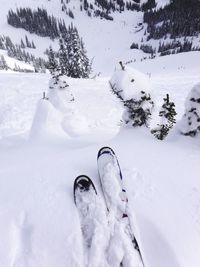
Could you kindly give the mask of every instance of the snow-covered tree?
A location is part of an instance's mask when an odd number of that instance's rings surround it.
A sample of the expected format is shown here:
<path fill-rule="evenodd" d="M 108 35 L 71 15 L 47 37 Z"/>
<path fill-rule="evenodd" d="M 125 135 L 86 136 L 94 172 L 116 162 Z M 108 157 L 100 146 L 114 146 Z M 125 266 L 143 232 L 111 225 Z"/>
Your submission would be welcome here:
<path fill-rule="evenodd" d="M 123 115 L 123 120 L 125 124 L 135 127 L 136 126 L 141 126 L 143 125 L 148 126 L 148 123 L 151 117 L 151 114 L 154 104 L 151 98 L 149 82 L 144 74 L 134 69 L 123 66 L 122 62 L 120 62 L 121 70 L 117 70 L 114 74 L 110 81 L 111 88 L 113 93 L 120 99 L 123 104 L 125 109 Z"/>
<path fill-rule="evenodd" d="M 200 132 L 200 83 L 199 83 L 193 87 L 186 100 L 185 107 L 185 113 L 182 120 L 182 128 L 181 130 L 182 134 L 193 137 L 199 134 Z"/>
<path fill-rule="evenodd" d="M 65 42 L 63 38 L 60 38 L 59 41 L 59 49 L 58 53 L 59 63 L 59 68 L 62 75 L 66 75 L 69 76 L 69 70 L 68 72 L 69 67 L 68 52 L 67 45 L 66 47 L 67 42 Z"/>
<path fill-rule="evenodd" d="M 8 66 L 5 59 L 3 55 L 1 55 L 0 58 L 0 70 L 8 70 Z"/>
<path fill-rule="evenodd" d="M 24 49 L 26 47 L 24 43 L 23 39 L 21 39 L 21 48 Z"/>
<path fill-rule="evenodd" d="M 153 102 L 151 98 L 150 94 L 146 93 L 143 91 L 140 92 L 140 97 L 137 99 L 131 98 L 133 99 L 125 100 L 123 102 L 126 109 L 126 112 L 123 117 L 125 123 L 134 126 L 140 126 L 144 125 L 148 127 L 148 123 L 151 118 L 151 113 L 153 105 Z"/>
<path fill-rule="evenodd" d="M 58 62 L 56 58 L 55 53 L 52 48 L 51 45 L 48 52 L 48 60 L 47 67 L 52 75 L 58 70 Z"/>
<path fill-rule="evenodd" d="M 5 40 L 6 39 L 2 36 L 0 36 L 0 49 L 5 50 L 5 44 L 4 46 Z"/>
<path fill-rule="evenodd" d="M 74 78 L 88 78 L 91 71 L 91 65 L 87 56 L 83 41 L 82 40 L 79 36 L 77 29 L 71 24 L 68 29 L 66 33 L 62 35 L 62 38 L 60 38 L 59 58 L 59 62 L 61 71 L 61 73 Z"/>
<path fill-rule="evenodd" d="M 27 34 L 25 37 L 26 47 L 31 48 L 32 48 L 31 42 L 29 40 L 27 36 Z"/>
<path fill-rule="evenodd" d="M 35 43 L 32 41 L 31 45 L 32 43 L 32 48 L 35 49 L 36 49 Z"/>
<path fill-rule="evenodd" d="M 170 102 L 169 97 L 169 96 L 167 93 L 166 98 L 162 99 L 164 100 L 164 102 L 159 113 L 159 115 L 161 118 L 160 124 L 158 124 L 156 128 L 152 129 L 151 132 L 157 139 L 162 140 L 167 136 L 170 130 L 174 125 L 176 121 L 175 118 L 176 114 L 177 115 L 174 102 Z"/>

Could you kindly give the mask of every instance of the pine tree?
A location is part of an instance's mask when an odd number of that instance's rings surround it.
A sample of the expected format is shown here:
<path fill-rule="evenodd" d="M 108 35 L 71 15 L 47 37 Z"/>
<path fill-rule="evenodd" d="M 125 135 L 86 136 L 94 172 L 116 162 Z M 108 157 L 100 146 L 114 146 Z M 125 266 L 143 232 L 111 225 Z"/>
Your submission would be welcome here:
<path fill-rule="evenodd" d="M 33 49 L 36 49 L 36 47 L 33 41 L 32 40 L 32 45 L 31 45 Z"/>
<path fill-rule="evenodd" d="M 80 38 L 77 30 L 72 24 L 69 29 L 68 39 L 66 40 L 67 42 L 68 63 L 69 65 L 68 70 L 68 74 L 70 77 L 77 78 L 88 78 L 90 73 L 90 66 L 89 61 L 87 57 L 83 42 Z"/>
<path fill-rule="evenodd" d="M 69 44 L 65 41 L 65 43 L 63 38 L 60 38 L 59 41 L 59 49 L 58 53 L 59 63 L 59 69 L 62 75 L 66 75 L 69 76 L 69 70 L 68 72 L 69 67 L 68 52 L 66 45 L 67 44 Z M 68 39 L 64 39 L 66 40 Z"/>
<path fill-rule="evenodd" d="M 56 72 L 58 69 L 58 62 L 55 56 L 55 52 L 53 50 L 51 46 L 50 46 L 48 54 L 48 60 L 47 67 L 50 71 L 50 72 L 53 76 L 54 72 Z"/>
<path fill-rule="evenodd" d="M 87 56 L 83 41 L 80 38 L 77 29 L 71 24 L 68 29 L 68 30 L 60 39 L 59 46 L 60 46 L 58 54 L 59 56 L 59 62 L 61 73 L 74 78 L 88 78 L 91 71 L 91 65 Z"/>
<path fill-rule="evenodd" d="M 150 93 L 146 92 L 142 90 L 137 92 L 136 95 L 133 95 L 132 98 L 125 98 L 124 94 L 124 90 L 126 90 L 125 86 L 124 88 L 120 86 L 119 87 L 120 79 L 125 80 L 130 82 L 131 84 L 135 82 L 135 74 L 130 74 L 130 68 L 128 71 L 125 67 L 121 61 L 119 63 L 121 67 L 123 74 L 123 76 L 121 72 L 120 74 L 121 75 L 116 78 L 115 76 L 116 84 L 114 80 L 110 80 L 110 84 L 112 91 L 120 100 L 122 102 L 125 109 L 123 115 L 123 122 L 128 125 L 135 127 L 137 126 L 141 126 L 146 125 L 144 126 L 148 127 L 149 121 L 151 118 L 151 113 L 154 106 L 154 102 L 152 101 Z M 127 84 L 126 86 L 131 86 Z"/>
<path fill-rule="evenodd" d="M 0 70 L 8 70 L 8 66 L 5 59 L 3 55 L 1 55 L 0 60 Z"/>
<path fill-rule="evenodd" d="M 171 128 L 173 128 L 173 127 L 176 121 L 175 118 L 176 114 L 177 115 L 174 102 L 170 102 L 169 100 L 169 96 L 167 93 L 166 98 L 162 99 L 164 100 L 164 104 L 163 104 L 159 113 L 160 118 L 161 116 L 161 121 L 156 128 L 151 130 L 151 132 L 157 139 L 162 140 L 167 136 Z"/>
<path fill-rule="evenodd" d="M 21 48 L 24 49 L 25 47 L 25 45 L 22 39 L 21 40 Z"/>
<path fill-rule="evenodd" d="M 25 36 L 26 46 L 26 47 L 31 48 L 32 47 L 30 41 L 29 41 L 27 36 Z"/>
<path fill-rule="evenodd" d="M 148 94 L 143 91 L 141 91 L 141 96 L 139 100 L 133 99 L 133 98 L 129 100 L 124 100 L 123 102 L 126 109 L 126 112 L 124 118 L 123 118 L 126 124 L 132 125 L 133 127 L 145 125 L 147 127 L 148 127 L 148 123 L 151 118 L 151 110 L 154 104 L 151 98 L 150 94 Z"/>
<path fill-rule="evenodd" d="M 195 85 L 189 94 L 188 98 L 187 96 L 186 105 L 185 103 L 186 108 L 185 113 L 183 117 L 183 121 L 184 129 L 181 130 L 181 133 L 187 136 L 191 136 L 193 137 L 200 133 L 200 84 L 196 84 L 198 85 Z"/>
<path fill-rule="evenodd" d="M 0 49 L 5 50 L 4 39 L 4 37 L 0 36 Z"/>

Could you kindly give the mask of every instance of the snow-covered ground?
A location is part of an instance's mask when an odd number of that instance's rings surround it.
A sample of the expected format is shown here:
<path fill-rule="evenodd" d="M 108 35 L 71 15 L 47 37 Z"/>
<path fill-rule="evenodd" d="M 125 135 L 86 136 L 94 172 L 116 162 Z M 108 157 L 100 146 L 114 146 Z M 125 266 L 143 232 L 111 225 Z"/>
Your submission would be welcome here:
<path fill-rule="evenodd" d="M 47 111 L 44 121 L 44 130 L 39 125 L 35 129 L 37 138 L 29 138 L 31 128 L 38 101 L 42 99 L 43 92 L 48 92 L 49 75 L 41 74 L 32 74 L 0 73 L 0 234 L 1 238 L 0 247 L 0 267 L 46 267 L 83 266 L 83 250 L 79 218 L 73 199 L 73 182 L 78 175 L 85 174 L 92 178 L 97 188 L 100 197 L 102 197 L 98 176 L 96 157 L 99 148 L 106 145 L 111 146 L 115 151 L 119 159 L 128 193 L 131 214 L 135 216 L 147 267 L 199 267 L 200 261 L 200 191 L 199 168 L 200 153 L 199 146 L 199 138 L 195 139 L 178 135 L 178 126 L 165 141 L 158 141 L 151 135 L 147 129 L 120 129 L 121 106 L 115 96 L 111 94 L 108 84 L 109 77 L 86 80 L 80 80 L 68 79 L 67 81 L 74 96 L 77 109 L 88 125 L 88 132 L 75 137 L 62 129 L 56 121 L 57 116 L 56 110 L 46 105 L 40 112 Z M 162 104 L 162 99 L 167 92 L 175 102 L 178 115 L 176 120 L 181 120 L 184 110 L 184 104 L 186 97 L 192 86 L 200 80 L 198 61 L 199 53 L 195 52 L 152 60 L 133 65 L 145 73 L 149 73 L 152 88 L 155 101 L 158 106 Z M 51 122 L 55 123 L 54 130 Z"/>

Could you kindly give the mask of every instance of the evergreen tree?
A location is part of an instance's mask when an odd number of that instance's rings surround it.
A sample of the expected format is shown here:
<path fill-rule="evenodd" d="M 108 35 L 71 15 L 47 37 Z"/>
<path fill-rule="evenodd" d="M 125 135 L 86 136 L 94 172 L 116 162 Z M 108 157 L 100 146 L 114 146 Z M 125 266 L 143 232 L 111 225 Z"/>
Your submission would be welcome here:
<path fill-rule="evenodd" d="M 58 53 L 59 63 L 59 69 L 62 75 L 66 75 L 69 76 L 69 66 L 68 53 L 67 46 L 65 46 L 69 44 L 67 42 L 68 38 L 67 40 L 68 33 L 65 37 L 65 39 L 66 37 L 65 42 L 63 38 L 60 38 L 59 41 L 59 49 Z"/>
<path fill-rule="evenodd" d="M 5 59 L 3 55 L 1 55 L 0 60 L 0 70 L 8 70 L 8 66 Z"/>
<path fill-rule="evenodd" d="M 31 47 L 34 49 L 36 49 L 36 47 L 33 41 L 32 42 Z"/>
<path fill-rule="evenodd" d="M 131 46 L 130 45 L 130 49 L 139 49 L 139 45 L 138 44 L 133 42 Z"/>
<path fill-rule="evenodd" d="M 151 98 L 150 94 L 148 94 L 143 91 L 141 91 L 141 96 L 139 100 L 133 99 L 133 98 L 129 100 L 123 100 L 124 105 L 126 109 L 126 112 L 123 118 L 126 124 L 132 125 L 133 127 L 145 125 L 147 127 L 148 127 L 148 123 L 151 118 L 151 111 L 154 104 Z"/>
<path fill-rule="evenodd" d="M 25 45 L 22 39 L 21 40 L 21 48 L 24 49 L 25 47 Z"/>
<path fill-rule="evenodd" d="M 1 35 L 0 38 L 0 49 L 5 50 L 4 39 Z"/>
<path fill-rule="evenodd" d="M 31 48 L 32 48 L 32 46 L 30 42 L 31 41 L 29 41 L 27 36 L 25 36 L 26 47 Z"/>
<path fill-rule="evenodd" d="M 175 118 L 176 114 L 177 115 L 174 102 L 170 102 L 169 100 L 169 96 L 167 93 L 166 98 L 162 99 L 164 100 L 164 104 L 163 104 L 161 109 L 159 113 L 160 118 L 161 116 L 161 121 L 156 128 L 151 130 L 151 132 L 157 139 L 162 140 L 167 136 L 171 128 L 173 128 L 173 127 L 176 121 Z"/>
<path fill-rule="evenodd" d="M 118 75 L 111 79 L 110 84 L 112 91 L 120 100 L 122 102 L 125 109 L 123 115 L 123 122 L 128 125 L 135 127 L 137 126 L 141 126 L 146 125 L 144 126 L 148 127 L 149 121 L 151 118 L 151 113 L 154 106 L 154 102 L 152 101 L 150 93 L 149 93 L 137 88 L 135 88 L 136 94 L 131 97 L 126 98 L 125 94 L 124 93 L 127 89 L 127 87 L 132 88 L 130 89 L 134 88 L 132 85 L 135 81 L 135 75 L 137 80 L 138 78 L 137 74 L 135 74 L 133 70 L 125 68 L 125 67 L 120 60 L 121 71 Z M 121 87 L 120 83 L 124 83 L 125 80 L 127 84 Z M 142 83 L 142 81 L 139 82 Z"/>
<path fill-rule="evenodd" d="M 186 135 L 187 136 L 191 136 L 193 137 L 200 133 L 200 84 L 196 84 L 198 85 L 195 85 L 189 94 L 188 98 L 187 96 L 186 105 L 185 103 L 186 108 L 185 113 L 183 117 L 183 129 L 181 130 L 182 134 Z"/>
<path fill-rule="evenodd" d="M 60 46 L 58 54 L 59 56 L 59 64 L 61 72 L 61 73 L 74 78 L 88 78 L 91 71 L 91 65 L 87 56 L 85 48 L 83 42 L 80 38 L 77 29 L 71 24 L 68 29 L 67 33 L 63 35 L 63 38 L 60 38 L 60 41 L 59 46 Z"/>
<path fill-rule="evenodd" d="M 58 62 L 55 56 L 55 52 L 53 50 L 51 46 L 50 47 L 48 53 L 48 59 L 47 68 L 51 71 L 49 72 L 53 75 L 58 69 Z"/>

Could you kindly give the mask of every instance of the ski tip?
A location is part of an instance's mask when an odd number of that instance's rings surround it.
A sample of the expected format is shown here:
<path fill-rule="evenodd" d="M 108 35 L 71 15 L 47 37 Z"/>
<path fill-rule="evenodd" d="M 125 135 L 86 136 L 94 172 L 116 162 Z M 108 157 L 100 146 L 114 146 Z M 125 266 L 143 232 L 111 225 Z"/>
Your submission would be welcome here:
<path fill-rule="evenodd" d="M 97 195 L 97 193 L 96 189 L 92 181 L 88 176 L 84 175 L 81 175 L 77 177 L 74 182 L 74 201 L 76 205 L 75 192 L 77 189 L 78 188 L 81 192 L 85 191 L 89 191 L 90 187 L 91 187 L 91 185 L 94 190 Z"/>
<path fill-rule="evenodd" d="M 121 179 L 122 179 L 122 175 L 119 163 L 115 153 L 113 149 L 109 147 L 105 147 L 107 146 L 103 147 L 99 150 L 99 151 L 97 155 L 97 162 L 99 158 L 99 157 L 104 154 L 108 154 L 114 157 L 116 160 L 118 166 Z"/>
<path fill-rule="evenodd" d="M 109 153 L 110 154 L 115 155 L 115 154 L 112 148 L 108 147 L 104 146 L 106 147 L 102 147 L 99 151 L 97 155 L 97 159 L 103 154 Z"/>

